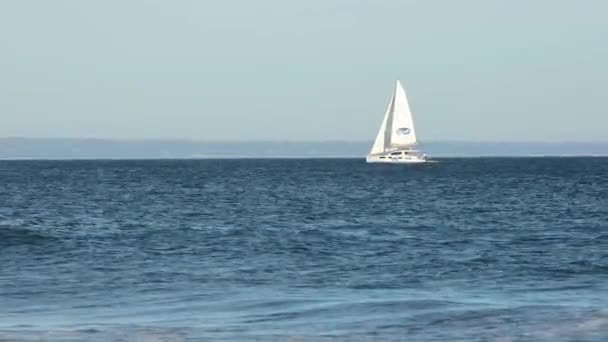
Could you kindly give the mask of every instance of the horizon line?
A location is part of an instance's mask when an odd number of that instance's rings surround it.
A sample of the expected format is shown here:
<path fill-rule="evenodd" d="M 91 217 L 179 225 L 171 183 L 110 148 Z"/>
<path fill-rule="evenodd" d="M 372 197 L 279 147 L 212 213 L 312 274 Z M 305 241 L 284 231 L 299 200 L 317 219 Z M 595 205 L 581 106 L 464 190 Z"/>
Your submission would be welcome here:
<path fill-rule="evenodd" d="M 12 157 L 4 158 L 0 157 L 0 161 L 128 161 L 130 160 L 135 161 L 176 160 L 342 160 L 346 159 L 351 160 L 365 160 L 365 156 L 353 155 L 314 156 L 306 155 L 236 155 L 218 155 L 181 157 L 79 157 L 48 157 L 44 158 L 34 157 Z M 440 154 L 433 157 L 432 160 L 461 159 L 531 159 L 554 158 L 608 158 L 608 154 L 529 154 L 517 155 L 513 154 L 497 155 L 486 154 L 470 155 L 456 155 Z"/>
<path fill-rule="evenodd" d="M 295 144 L 318 143 L 368 143 L 374 140 L 357 140 L 335 139 L 300 140 L 278 139 L 253 139 L 249 140 L 213 139 L 175 138 L 115 138 L 93 137 L 38 137 L 16 136 L 0 136 L 0 140 L 64 140 L 87 141 L 110 142 L 129 142 L 133 143 L 144 142 L 163 142 L 172 143 L 177 142 L 200 143 L 234 143 L 238 144 L 247 143 L 284 143 Z M 434 143 L 498 143 L 521 144 L 535 144 L 539 143 L 546 144 L 593 144 L 597 143 L 604 144 L 608 143 L 608 139 L 602 140 L 563 140 L 559 141 L 553 140 L 492 140 L 441 139 L 432 139 L 434 140 L 421 141 L 417 144 Z"/>

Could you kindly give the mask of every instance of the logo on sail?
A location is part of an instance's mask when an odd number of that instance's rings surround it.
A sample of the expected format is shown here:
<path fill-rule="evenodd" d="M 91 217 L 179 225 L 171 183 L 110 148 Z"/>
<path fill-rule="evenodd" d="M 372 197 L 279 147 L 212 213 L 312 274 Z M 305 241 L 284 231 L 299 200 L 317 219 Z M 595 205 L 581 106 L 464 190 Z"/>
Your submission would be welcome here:
<path fill-rule="evenodd" d="M 397 135 L 406 135 L 410 133 L 410 129 L 408 128 L 400 128 L 396 130 Z"/>

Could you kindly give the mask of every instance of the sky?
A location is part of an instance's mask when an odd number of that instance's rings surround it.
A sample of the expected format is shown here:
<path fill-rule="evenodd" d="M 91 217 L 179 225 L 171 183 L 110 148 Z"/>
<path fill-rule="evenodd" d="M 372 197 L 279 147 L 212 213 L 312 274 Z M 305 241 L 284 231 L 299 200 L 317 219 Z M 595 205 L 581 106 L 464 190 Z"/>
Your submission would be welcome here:
<path fill-rule="evenodd" d="M 93 1 L 71 0 L 0 0 L 0 136 L 109 138 L 114 139 L 286 140 L 298 141 L 337 140 L 355 141 L 374 139 L 397 78 L 401 79 L 406 89 L 420 140 L 523 141 L 608 141 L 608 38 L 608 1 L 600 0 L 261 0 L 115 0 Z"/>

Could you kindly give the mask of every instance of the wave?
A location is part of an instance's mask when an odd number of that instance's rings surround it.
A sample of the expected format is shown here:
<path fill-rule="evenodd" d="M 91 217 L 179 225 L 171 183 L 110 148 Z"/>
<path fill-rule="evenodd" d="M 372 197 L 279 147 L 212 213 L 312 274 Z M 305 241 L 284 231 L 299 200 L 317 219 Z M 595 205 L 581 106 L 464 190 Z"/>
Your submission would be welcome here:
<path fill-rule="evenodd" d="M 268 325 L 263 325 L 261 329 L 252 328 L 251 322 L 243 322 L 227 326 L 218 326 L 214 324 L 199 324 L 171 327 L 167 326 L 122 324 L 57 327 L 48 328 L 18 327 L 0 330 L 0 341 L 112 341 L 116 340 L 141 341 L 174 341 L 211 340 L 234 341 L 252 340 L 271 341 L 427 341 L 453 341 L 457 340 L 502 342 L 529 341 L 563 342 L 570 341 L 605 341 L 608 336 L 608 312 L 603 311 L 580 312 L 558 307 L 521 307 L 509 309 L 487 309 L 468 311 L 435 313 L 386 322 L 349 319 L 345 322 L 320 327 L 319 320 L 307 320 L 304 331 L 297 326 L 287 329 L 281 321 L 286 318 L 279 315 L 269 316 Z M 316 331 L 310 325 L 319 327 Z"/>
<path fill-rule="evenodd" d="M 18 245 L 39 245 L 54 241 L 57 239 L 47 233 L 34 230 L 33 229 L 18 225 L 4 224 L 0 223 L 0 247 L 8 247 Z"/>

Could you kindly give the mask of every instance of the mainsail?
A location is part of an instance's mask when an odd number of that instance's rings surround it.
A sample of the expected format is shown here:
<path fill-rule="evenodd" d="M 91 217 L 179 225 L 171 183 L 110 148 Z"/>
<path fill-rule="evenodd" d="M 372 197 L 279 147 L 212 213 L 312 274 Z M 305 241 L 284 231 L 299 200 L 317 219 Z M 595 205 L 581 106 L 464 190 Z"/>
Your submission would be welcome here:
<path fill-rule="evenodd" d="M 406 95 L 400 81 L 397 81 L 395 90 L 387 109 L 370 154 L 377 154 L 386 152 L 386 151 L 398 148 L 406 148 L 416 144 L 417 140 L 412 117 Z"/>

